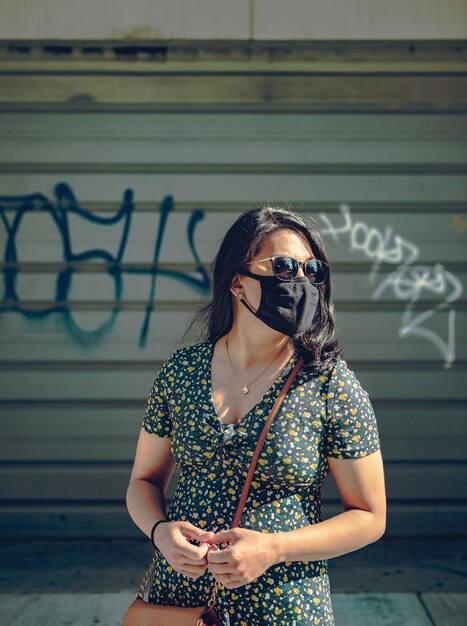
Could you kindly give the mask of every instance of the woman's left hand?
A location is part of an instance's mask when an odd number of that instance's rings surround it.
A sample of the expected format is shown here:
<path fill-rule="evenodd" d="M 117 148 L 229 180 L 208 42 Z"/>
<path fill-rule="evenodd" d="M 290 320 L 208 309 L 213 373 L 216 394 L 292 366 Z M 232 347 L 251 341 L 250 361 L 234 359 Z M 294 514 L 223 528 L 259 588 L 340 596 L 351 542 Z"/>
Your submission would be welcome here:
<path fill-rule="evenodd" d="M 242 586 L 252 581 L 267 570 L 271 565 L 275 564 L 275 551 L 272 537 L 270 533 L 265 533 L 237 527 L 220 531 L 205 541 L 212 546 L 206 554 L 209 572 L 210 570 L 217 581 L 227 588 L 232 589 Z M 225 542 L 230 542 L 230 546 L 218 550 L 217 545 Z"/>

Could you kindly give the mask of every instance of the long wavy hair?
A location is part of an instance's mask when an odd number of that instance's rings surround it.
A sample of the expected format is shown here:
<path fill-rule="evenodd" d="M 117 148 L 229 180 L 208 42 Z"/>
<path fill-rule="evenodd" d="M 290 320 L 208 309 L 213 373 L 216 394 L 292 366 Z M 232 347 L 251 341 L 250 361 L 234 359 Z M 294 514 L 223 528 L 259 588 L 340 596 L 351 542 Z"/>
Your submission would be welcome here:
<path fill-rule="evenodd" d="M 342 351 L 337 338 L 332 296 L 331 271 L 323 240 L 314 219 L 309 216 L 305 218 L 287 208 L 268 205 L 258 206 L 242 213 L 230 227 L 224 237 L 213 261 L 210 272 L 212 276 L 212 294 L 211 301 L 196 312 L 183 336 L 182 342 L 194 325 L 200 328 L 197 340 L 214 342 L 229 331 L 233 325 L 234 313 L 230 286 L 236 273 L 240 274 L 245 263 L 254 259 L 266 238 L 278 229 L 291 229 L 303 234 L 307 239 L 316 258 L 327 263 L 329 269 L 325 281 L 317 286 L 320 293 L 318 306 L 311 326 L 299 336 L 291 339 L 297 352 L 305 360 L 301 368 L 311 374 L 320 374 L 334 364 Z"/>

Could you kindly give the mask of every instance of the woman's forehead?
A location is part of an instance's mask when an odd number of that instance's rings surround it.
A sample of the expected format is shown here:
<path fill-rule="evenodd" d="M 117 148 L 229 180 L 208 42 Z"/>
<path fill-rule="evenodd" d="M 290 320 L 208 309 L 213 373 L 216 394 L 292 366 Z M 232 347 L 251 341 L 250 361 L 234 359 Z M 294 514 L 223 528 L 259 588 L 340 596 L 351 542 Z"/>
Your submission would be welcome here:
<path fill-rule="evenodd" d="M 265 239 L 257 256 L 259 258 L 262 256 L 270 256 L 276 254 L 284 254 L 294 256 L 298 259 L 314 256 L 310 245 L 305 235 L 289 229 L 281 229 L 271 234 Z"/>

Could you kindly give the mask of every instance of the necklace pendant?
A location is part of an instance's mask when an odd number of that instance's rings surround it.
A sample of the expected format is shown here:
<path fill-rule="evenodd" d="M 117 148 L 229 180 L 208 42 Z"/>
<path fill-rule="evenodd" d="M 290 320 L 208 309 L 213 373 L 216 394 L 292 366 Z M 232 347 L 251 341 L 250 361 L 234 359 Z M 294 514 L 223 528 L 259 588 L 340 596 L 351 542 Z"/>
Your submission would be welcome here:
<path fill-rule="evenodd" d="M 243 389 L 242 387 L 242 392 L 245 394 L 249 393 L 249 389 L 248 389 L 247 385 L 244 385 Z"/>

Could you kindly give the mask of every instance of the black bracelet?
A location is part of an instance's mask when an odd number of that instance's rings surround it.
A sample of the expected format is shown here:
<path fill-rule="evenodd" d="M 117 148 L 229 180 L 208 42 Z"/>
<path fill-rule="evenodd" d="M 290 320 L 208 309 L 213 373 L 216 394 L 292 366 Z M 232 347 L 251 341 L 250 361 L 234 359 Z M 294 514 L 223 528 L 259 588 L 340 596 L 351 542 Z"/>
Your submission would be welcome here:
<path fill-rule="evenodd" d="M 157 526 L 159 524 L 163 522 L 169 522 L 170 520 L 165 519 L 161 519 L 157 521 L 156 521 L 151 530 L 151 534 L 150 535 L 152 544 L 155 549 L 157 549 L 157 547 L 154 541 L 153 537 L 155 529 Z"/>

